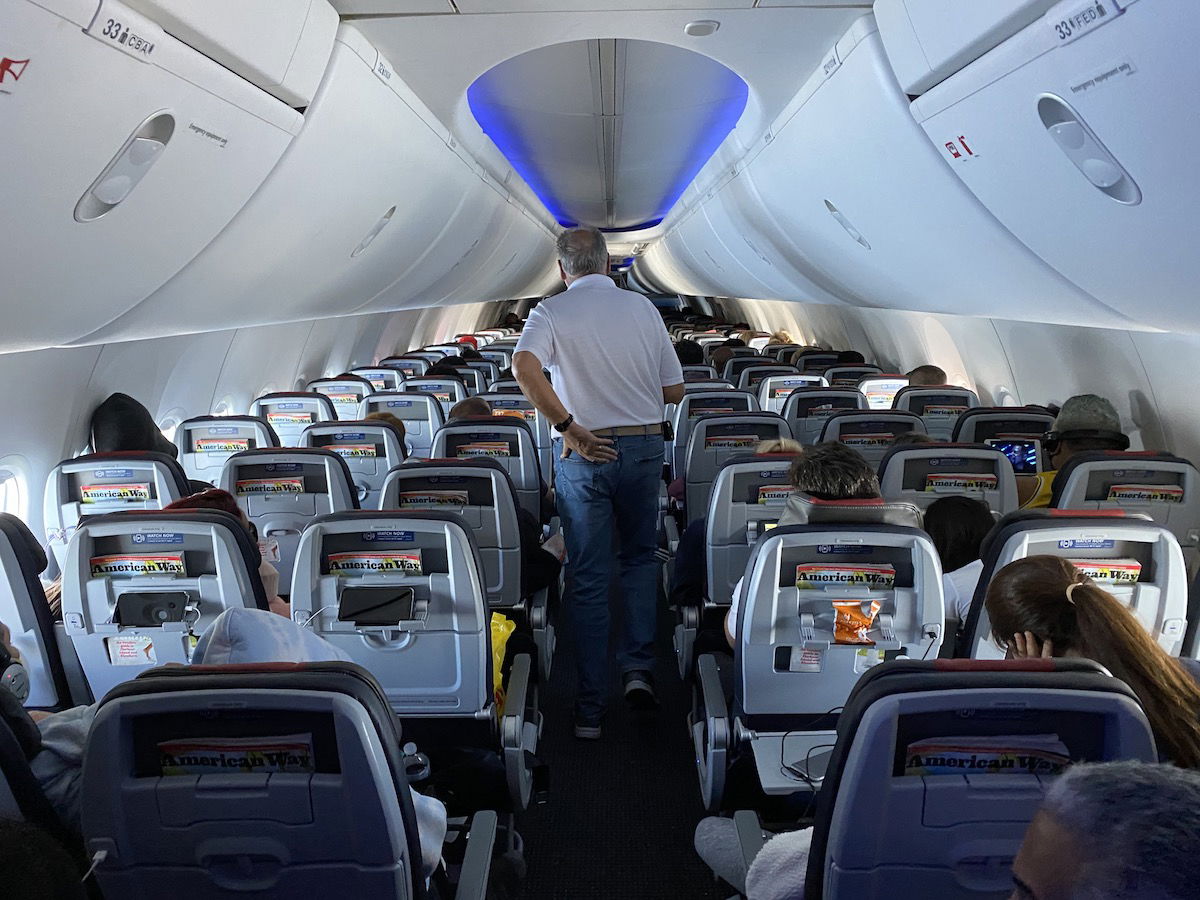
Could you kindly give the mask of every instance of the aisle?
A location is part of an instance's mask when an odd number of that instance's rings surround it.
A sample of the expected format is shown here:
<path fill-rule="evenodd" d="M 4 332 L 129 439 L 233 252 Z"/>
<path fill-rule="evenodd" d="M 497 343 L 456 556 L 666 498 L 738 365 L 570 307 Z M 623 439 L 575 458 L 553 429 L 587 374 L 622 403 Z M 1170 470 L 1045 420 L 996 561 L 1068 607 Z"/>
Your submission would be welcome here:
<path fill-rule="evenodd" d="M 695 824 L 703 815 L 692 751 L 683 722 L 690 699 L 677 674 L 669 640 L 671 613 L 660 612 L 658 687 L 662 708 L 656 713 L 632 713 L 619 696 L 616 677 L 601 740 L 594 742 L 577 741 L 571 734 L 571 707 L 575 667 L 568 634 L 561 636 L 550 685 L 542 687 L 541 704 L 547 721 L 539 755 L 551 766 L 551 798 L 546 805 L 529 810 L 518 827 L 525 839 L 528 870 L 524 896 L 528 900 L 610 898 L 719 900 L 730 895 L 718 887 L 691 847 Z"/>

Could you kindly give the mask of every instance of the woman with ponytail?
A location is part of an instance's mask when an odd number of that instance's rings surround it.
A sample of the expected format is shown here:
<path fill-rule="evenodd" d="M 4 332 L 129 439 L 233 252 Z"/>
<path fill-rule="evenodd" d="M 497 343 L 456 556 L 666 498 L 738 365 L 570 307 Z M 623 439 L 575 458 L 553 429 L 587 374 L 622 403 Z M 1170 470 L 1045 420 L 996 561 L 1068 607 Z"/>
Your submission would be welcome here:
<path fill-rule="evenodd" d="M 1012 562 L 998 572 L 987 588 L 986 605 L 994 639 L 1014 658 L 1080 657 L 1095 660 L 1128 685 L 1140 699 L 1163 759 L 1185 768 L 1200 768 L 1200 685 L 1185 663 L 1167 654 L 1123 603 L 1079 573 L 1069 561 L 1055 556 L 1032 556 Z"/>

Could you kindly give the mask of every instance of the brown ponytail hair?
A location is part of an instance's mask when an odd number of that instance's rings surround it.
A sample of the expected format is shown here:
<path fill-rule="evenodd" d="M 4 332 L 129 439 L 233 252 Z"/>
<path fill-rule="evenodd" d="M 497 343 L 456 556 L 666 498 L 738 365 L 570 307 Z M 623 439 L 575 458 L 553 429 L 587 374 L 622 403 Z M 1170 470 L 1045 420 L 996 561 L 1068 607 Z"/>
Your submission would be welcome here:
<path fill-rule="evenodd" d="M 1129 609 L 1113 595 L 1081 577 L 1069 560 L 1046 555 L 1019 559 L 1002 568 L 990 582 L 985 600 L 994 639 L 1005 648 L 1017 633 L 1031 631 L 1042 641 L 1051 640 L 1055 657 L 1069 654 L 1097 661 L 1133 690 L 1140 700 L 1161 752 L 1179 767 L 1200 768 L 1200 687 L 1185 669 L 1159 646 Z"/>

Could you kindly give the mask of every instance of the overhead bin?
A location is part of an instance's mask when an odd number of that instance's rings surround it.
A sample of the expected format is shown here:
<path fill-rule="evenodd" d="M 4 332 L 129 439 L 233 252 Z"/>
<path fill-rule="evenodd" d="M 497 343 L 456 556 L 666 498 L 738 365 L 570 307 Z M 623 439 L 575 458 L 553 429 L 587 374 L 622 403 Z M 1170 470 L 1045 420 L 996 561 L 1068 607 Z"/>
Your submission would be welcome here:
<path fill-rule="evenodd" d="M 904 91 L 911 95 L 920 94 L 954 73 L 1036 20 L 1055 4 L 1056 0 L 888 0 L 875 0 L 873 11 L 888 58 Z"/>
<path fill-rule="evenodd" d="M 259 187 L 300 128 L 303 116 L 165 33 L 146 18 L 110 0 L 7 0 L 4 8 L 0 106 L 9 150 L 5 155 L 0 269 L 6 306 L 0 353 L 65 343 L 103 325 L 164 283 L 213 239 Z"/>
<path fill-rule="evenodd" d="M 741 179 L 749 179 L 776 232 L 775 249 L 790 266 L 853 304 L 965 315 L 1127 327 L 1130 322 L 1078 289 L 1021 244 L 991 216 L 942 160 L 912 116 L 908 99 L 894 78 L 872 17 L 859 18 L 777 121 L 758 152 L 716 196 L 724 195 Z M 671 244 L 681 239 L 673 232 L 664 239 Z M 733 245 L 729 252 L 751 253 Z"/>
<path fill-rule="evenodd" d="M 305 112 L 303 129 L 261 189 L 215 241 L 172 280 L 125 315 L 80 342 L 89 343 L 351 314 L 396 282 L 399 299 L 392 307 L 430 304 L 438 299 L 421 291 L 439 279 L 474 246 L 484 258 L 501 236 L 486 230 L 490 218 L 508 205 L 506 196 L 488 184 L 448 146 L 449 136 L 394 73 L 385 58 L 351 25 L 341 25 L 322 84 Z M 550 259 L 552 240 L 547 231 L 523 216 L 521 253 Z"/>
<path fill-rule="evenodd" d="M 268 3 L 239 0 L 124 0 L 130 8 L 142 13 L 162 27 L 164 31 L 294 107 L 306 107 L 315 93 L 329 58 L 339 23 L 338 12 L 325 0 L 272 0 Z"/>
<path fill-rule="evenodd" d="M 1173 330 L 1200 330 L 1196 286 L 1200 281 L 1200 258 L 1196 244 L 1200 170 L 1191 162 L 1191 150 L 1200 140 L 1200 118 L 1193 109 L 1200 71 L 1194 36 L 1200 32 L 1200 4 L 1192 0 L 1154 0 L 1150 2 L 1095 0 L 1058 4 L 1046 16 L 921 98 L 912 106 L 934 147 L 962 180 L 1005 226 L 1041 257 L 1082 288 L 1143 324 Z"/>

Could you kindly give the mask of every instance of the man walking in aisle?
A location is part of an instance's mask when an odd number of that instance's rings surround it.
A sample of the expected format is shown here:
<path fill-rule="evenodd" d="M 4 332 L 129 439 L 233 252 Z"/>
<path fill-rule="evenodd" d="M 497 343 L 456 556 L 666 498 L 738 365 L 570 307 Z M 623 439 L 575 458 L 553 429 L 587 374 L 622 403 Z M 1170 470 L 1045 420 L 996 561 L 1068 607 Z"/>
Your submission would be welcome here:
<path fill-rule="evenodd" d="M 556 429 L 555 489 L 567 547 L 568 599 L 578 658 L 578 685 L 574 727 L 576 738 L 599 739 L 608 678 L 609 591 L 614 539 L 619 543 L 620 589 L 623 617 L 617 653 L 625 698 L 636 709 L 656 708 L 653 675 L 657 582 L 656 560 L 658 500 L 662 474 L 664 403 L 676 403 L 684 396 L 682 370 L 659 314 L 643 295 L 618 288 L 608 276 L 608 251 L 603 235 L 594 228 L 572 228 L 560 234 L 556 246 L 566 291 L 542 301 L 530 314 L 513 357 L 513 372 L 526 396 Z M 553 387 L 543 373 L 544 366 L 551 372 Z"/>

